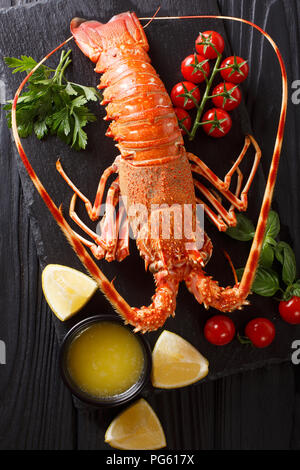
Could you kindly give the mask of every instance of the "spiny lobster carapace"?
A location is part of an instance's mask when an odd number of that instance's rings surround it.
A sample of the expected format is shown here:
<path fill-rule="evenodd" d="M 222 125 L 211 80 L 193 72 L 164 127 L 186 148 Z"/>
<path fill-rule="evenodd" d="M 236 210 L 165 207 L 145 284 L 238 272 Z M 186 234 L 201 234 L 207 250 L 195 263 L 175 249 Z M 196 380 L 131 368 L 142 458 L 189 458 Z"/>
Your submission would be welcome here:
<path fill-rule="evenodd" d="M 71 32 L 80 49 L 96 64 L 96 72 L 103 73 L 99 87 L 103 89 L 103 104 L 107 104 L 107 119 L 112 120 L 107 133 L 117 141 L 120 155 L 110 167 L 106 169 L 100 179 L 94 205 L 80 192 L 65 173 L 58 160 L 57 169 L 74 191 L 70 207 L 70 216 L 91 238 L 93 242 L 82 237 L 72 230 L 41 184 L 29 163 L 20 141 L 15 120 L 15 108 L 19 94 L 29 77 L 54 51 L 42 60 L 20 86 L 15 96 L 12 119 L 14 135 L 20 155 L 30 176 L 45 202 L 86 268 L 97 280 L 100 288 L 120 315 L 137 330 L 150 331 L 161 327 L 169 315 L 174 315 L 179 282 L 183 280 L 199 302 L 225 312 L 240 308 L 246 303 L 256 271 L 277 173 L 286 113 L 286 77 L 284 65 L 277 47 L 271 38 L 257 26 L 245 20 L 229 18 L 250 24 L 265 35 L 275 50 L 281 66 L 283 88 L 282 105 L 276 142 L 256 233 L 241 282 L 226 288 L 220 287 L 217 281 L 206 275 L 203 269 L 210 258 L 212 250 L 211 242 L 205 233 L 202 248 L 198 250 L 185 236 L 154 239 L 150 236 L 148 219 L 135 230 L 137 245 L 141 255 L 154 274 L 156 290 L 150 306 L 138 308 L 130 307 L 104 275 L 82 245 L 88 246 L 96 258 L 116 259 L 120 261 L 129 254 L 129 225 L 135 225 L 122 205 L 115 219 L 108 211 L 103 218 L 101 235 L 92 231 L 80 220 L 75 211 L 75 204 L 77 196 L 84 202 L 91 220 L 98 220 L 106 183 L 109 176 L 115 173 L 117 177 L 108 190 L 106 201 L 113 207 L 117 204 L 119 194 L 127 199 L 127 208 L 132 204 L 141 204 L 149 209 L 151 216 L 152 204 L 166 204 L 164 211 L 171 205 L 195 207 L 197 202 L 203 203 L 195 194 L 195 184 L 216 210 L 216 214 L 207 204 L 203 204 L 205 212 L 221 231 L 236 223 L 235 210 L 245 210 L 247 206 L 247 195 L 260 159 L 260 149 L 252 136 L 246 136 L 243 149 L 223 181 L 216 176 L 197 156 L 186 152 L 178 122 L 168 95 L 162 82 L 151 64 L 147 53 L 149 46 L 143 29 L 135 13 L 123 13 L 113 17 L 107 24 L 74 18 L 71 23 Z M 239 166 L 251 143 L 255 150 L 254 162 L 246 184 L 242 189 L 242 176 Z M 226 211 L 214 194 L 203 185 L 193 181 L 193 172 L 199 174 L 218 190 L 232 206 Z M 232 175 L 237 172 L 237 186 L 234 192 L 229 189 Z M 206 16 L 217 18 L 227 17 Z"/>

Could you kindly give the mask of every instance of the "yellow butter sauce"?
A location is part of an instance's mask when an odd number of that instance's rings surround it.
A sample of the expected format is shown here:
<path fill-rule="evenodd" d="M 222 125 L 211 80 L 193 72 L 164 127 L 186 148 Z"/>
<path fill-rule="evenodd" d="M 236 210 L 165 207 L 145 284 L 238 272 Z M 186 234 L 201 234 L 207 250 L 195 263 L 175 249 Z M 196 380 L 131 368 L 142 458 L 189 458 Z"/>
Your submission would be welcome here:
<path fill-rule="evenodd" d="M 72 341 L 69 347 L 67 355 L 67 365 L 69 373 L 72 379 L 81 390 L 95 397 L 110 397 L 121 393 L 127 390 L 137 382 L 143 370 L 144 364 L 144 356 L 142 348 L 138 338 L 126 328 L 119 324 L 111 322 L 99 322 L 88 327 L 76 336 Z"/>

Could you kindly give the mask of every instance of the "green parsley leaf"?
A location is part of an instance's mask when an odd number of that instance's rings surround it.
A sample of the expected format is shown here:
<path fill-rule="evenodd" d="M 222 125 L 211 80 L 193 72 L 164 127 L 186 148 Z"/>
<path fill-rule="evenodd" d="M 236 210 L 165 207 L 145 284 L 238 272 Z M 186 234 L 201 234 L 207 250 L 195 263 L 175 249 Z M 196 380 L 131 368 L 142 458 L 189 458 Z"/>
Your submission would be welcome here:
<path fill-rule="evenodd" d="M 38 139 L 42 139 L 49 134 L 56 135 L 74 149 L 79 150 L 86 148 L 87 142 L 87 134 L 83 129 L 88 123 L 96 120 L 96 116 L 90 111 L 86 104 L 91 101 L 98 101 L 101 97 L 100 93 L 94 88 L 67 81 L 64 74 L 67 67 L 71 62 L 70 57 L 71 50 L 61 52 L 59 64 L 55 70 L 42 64 L 29 78 L 27 90 L 18 99 L 16 115 L 20 137 L 26 138 L 34 132 Z M 29 73 L 38 63 L 31 57 L 22 54 L 21 58 L 7 57 L 5 61 L 9 68 L 14 68 L 13 73 L 22 72 Z M 8 111 L 7 116 L 8 126 L 11 127 L 11 117 L 12 99 L 3 108 Z"/>
<path fill-rule="evenodd" d="M 41 139 L 46 136 L 48 132 L 48 128 L 46 123 L 46 119 L 38 121 L 37 122 L 36 120 L 33 126 L 34 130 L 35 133 L 38 139 Z"/>
<path fill-rule="evenodd" d="M 10 68 L 14 68 L 16 70 L 13 70 L 12 74 L 19 72 L 30 72 L 37 64 L 37 62 L 31 57 L 27 57 L 29 56 L 22 55 L 20 59 L 12 57 L 6 57 L 4 58 L 5 62 Z"/>

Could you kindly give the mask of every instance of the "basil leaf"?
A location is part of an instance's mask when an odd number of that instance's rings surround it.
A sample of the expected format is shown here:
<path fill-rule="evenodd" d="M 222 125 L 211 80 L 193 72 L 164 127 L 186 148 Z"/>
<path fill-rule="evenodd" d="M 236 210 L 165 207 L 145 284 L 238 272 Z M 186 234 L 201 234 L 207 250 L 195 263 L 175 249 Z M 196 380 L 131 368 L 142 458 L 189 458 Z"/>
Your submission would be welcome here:
<path fill-rule="evenodd" d="M 277 245 L 275 249 L 275 254 L 278 261 L 283 265 L 282 270 L 282 279 L 285 284 L 289 285 L 293 283 L 296 277 L 296 262 L 294 253 L 290 245 L 285 242 L 281 241 Z"/>
<path fill-rule="evenodd" d="M 272 238 L 273 237 L 267 236 L 266 236 L 264 240 L 264 243 L 271 245 L 275 247 L 277 245 L 277 241 Z"/>
<path fill-rule="evenodd" d="M 272 297 L 276 293 L 279 288 L 279 279 L 277 273 L 269 268 L 265 268 L 259 266 L 256 273 L 255 279 L 251 287 L 251 291 L 261 296 L 268 297 Z M 244 269 L 245 268 L 241 268 L 236 270 L 237 276 L 240 282 Z"/>
<path fill-rule="evenodd" d="M 284 261 L 283 250 L 282 248 L 278 246 L 279 244 L 275 247 L 275 255 L 276 259 L 280 262 L 279 263 L 283 264 Z M 279 243 L 281 243 L 280 241 Z"/>
<path fill-rule="evenodd" d="M 264 243 L 261 253 L 259 261 L 259 265 L 263 267 L 269 268 L 272 266 L 274 258 L 274 250 L 272 246 L 266 243 Z"/>
<path fill-rule="evenodd" d="M 290 291 L 290 295 L 293 296 L 300 297 L 300 286 L 297 284 L 293 284 Z"/>
<path fill-rule="evenodd" d="M 251 220 L 250 220 L 245 216 L 241 214 L 236 215 L 237 219 L 237 223 L 235 227 L 229 227 L 226 232 L 226 234 L 230 236 L 232 238 L 241 241 L 248 241 L 252 239 L 253 239 L 255 232 L 255 228 Z"/>
<path fill-rule="evenodd" d="M 280 228 L 280 223 L 278 213 L 272 210 L 270 210 L 268 218 L 266 227 L 266 231 L 265 238 L 269 237 L 273 239 L 279 234 Z"/>
<path fill-rule="evenodd" d="M 256 276 L 251 288 L 252 291 L 260 296 L 271 297 L 276 293 L 279 288 L 279 279 L 277 273 L 269 268 L 258 267 L 256 274 Z"/>

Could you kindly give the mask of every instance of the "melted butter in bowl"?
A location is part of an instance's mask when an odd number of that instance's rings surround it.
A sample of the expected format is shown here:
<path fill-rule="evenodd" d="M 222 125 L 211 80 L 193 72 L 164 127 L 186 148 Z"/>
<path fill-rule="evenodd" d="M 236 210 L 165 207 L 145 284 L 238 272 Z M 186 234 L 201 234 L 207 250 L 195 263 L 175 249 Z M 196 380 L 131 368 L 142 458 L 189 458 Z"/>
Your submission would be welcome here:
<path fill-rule="evenodd" d="M 151 369 L 151 350 L 143 335 L 133 333 L 132 329 L 125 326 L 118 318 L 106 315 L 100 315 L 86 319 L 74 326 L 64 338 L 61 348 L 61 367 L 63 379 L 75 396 L 90 404 L 98 406 L 114 406 L 130 400 L 139 394 L 149 380 Z"/>
<path fill-rule="evenodd" d="M 85 392 L 96 397 L 108 397 L 120 394 L 132 387 L 138 380 L 141 375 L 144 365 L 144 354 L 139 340 L 127 329 L 117 323 L 109 322 L 99 322 L 88 327 L 77 335 L 70 344 L 67 356 L 67 364 L 68 370 L 73 381 Z"/>

